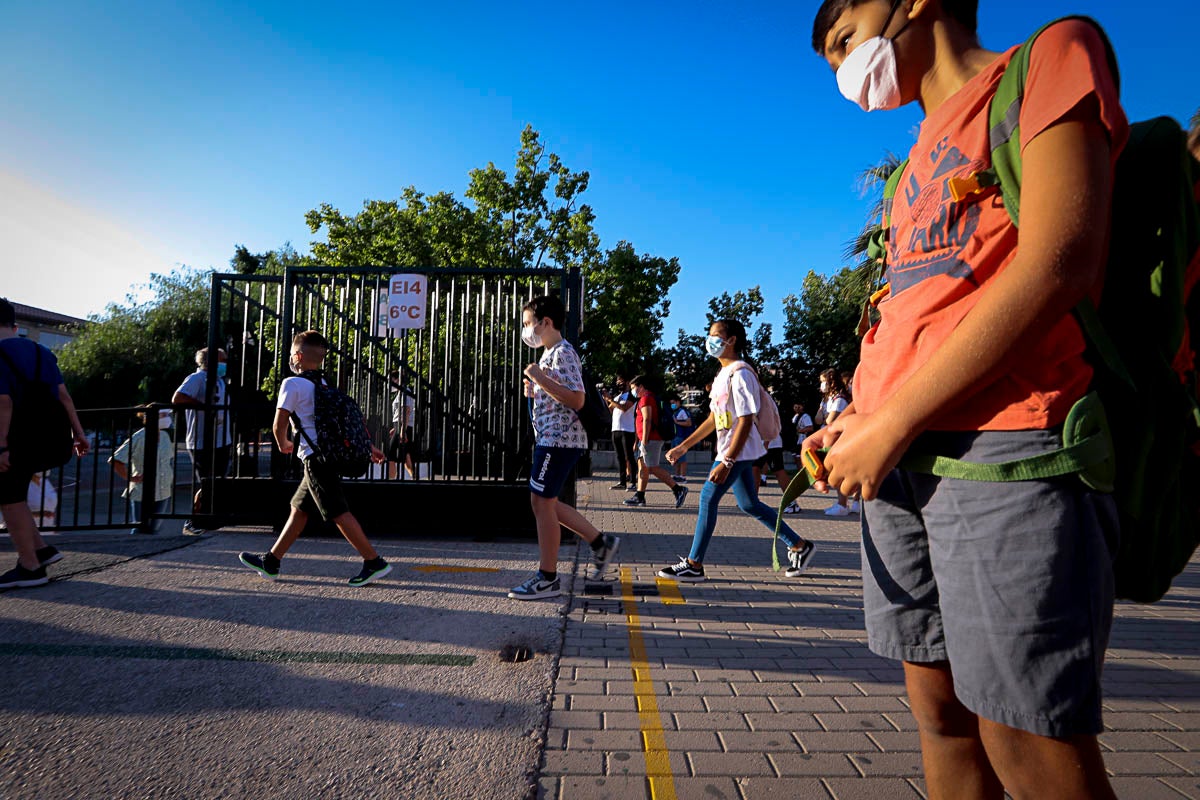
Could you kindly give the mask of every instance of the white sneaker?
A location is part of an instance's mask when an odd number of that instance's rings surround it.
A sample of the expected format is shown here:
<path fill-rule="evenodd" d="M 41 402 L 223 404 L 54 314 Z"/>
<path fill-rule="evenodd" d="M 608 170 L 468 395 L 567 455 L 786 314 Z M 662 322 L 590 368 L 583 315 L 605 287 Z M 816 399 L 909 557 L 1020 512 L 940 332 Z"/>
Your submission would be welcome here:
<path fill-rule="evenodd" d="M 825 510 L 824 514 L 828 516 L 839 517 L 848 516 L 851 512 L 847 507 L 837 503 L 835 503 Z"/>
<path fill-rule="evenodd" d="M 802 512 L 796 501 L 792 501 L 783 511 L 784 514 L 798 514 Z"/>
<path fill-rule="evenodd" d="M 852 500 L 849 504 L 849 511 L 852 513 L 860 513 L 861 509 L 860 502 L 857 500 Z"/>

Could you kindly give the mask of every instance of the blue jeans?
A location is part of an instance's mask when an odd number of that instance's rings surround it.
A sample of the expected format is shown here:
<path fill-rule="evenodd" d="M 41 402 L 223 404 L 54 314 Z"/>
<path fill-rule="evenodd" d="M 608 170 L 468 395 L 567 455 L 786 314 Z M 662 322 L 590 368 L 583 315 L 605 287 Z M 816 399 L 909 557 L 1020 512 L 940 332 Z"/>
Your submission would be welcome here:
<path fill-rule="evenodd" d="M 690 557 L 693 562 L 702 563 L 710 540 L 714 532 L 720 499 L 732 488 L 738 506 L 742 511 L 758 520 L 770 530 L 774 532 L 777 517 L 776 512 L 759 500 L 754 479 L 753 460 L 736 461 L 723 484 L 718 485 L 706 479 L 700 493 L 699 510 Z M 797 546 L 802 540 L 785 522 L 780 527 L 779 538 L 792 547 Z"/>
<path fill-rule="evenodd" d="M 140 522 L 143 518 L 142 514 L 143 508 L 143 501 L 131 500 L 131 512 L 132 516 L 131 521 L 136 522 Z M 153 504 L 153 512 L 156 514 L 162 514 L 167 512 L 170 498 L 164 498 L 163 500 L 157 501 Z M 153 522 L 153 531 L 157 532 L 161 529 L 162 520 L 157 517 Z"/>

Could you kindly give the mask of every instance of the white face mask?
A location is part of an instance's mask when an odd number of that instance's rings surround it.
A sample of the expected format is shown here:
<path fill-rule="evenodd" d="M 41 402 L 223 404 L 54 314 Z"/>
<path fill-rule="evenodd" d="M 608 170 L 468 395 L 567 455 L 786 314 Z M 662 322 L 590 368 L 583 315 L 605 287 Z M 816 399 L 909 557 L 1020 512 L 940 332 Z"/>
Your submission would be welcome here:
<path fill-rule="evenodd" d="M 836 77 L 839 89 L 847 99 L 859 105 L 864 111 L 891 110 L 899 107 L 902 99 L 900 90 L 894 41 L 907 26 L 907 20 L 899 31 L 890 38 L 885 38 L 882 34 L 862 42 L 852 50 L 837 70 Z M 886 31 L 900 3 L 896 3 L 890 12 L 882 30 Z"/>
<path fill-rule="evenodd" d="M 543 346 L 543 341 L 541 335 L 535 332 L 538 323 L 533 323 L 535 324 L 523 326 L 522 331 L 522 342 L 528 346 L 535 349 Z"/>
<path fill-rule="evenodd" d="M 158 420 L 158 425 L 159 429 L 164 430 L 170 429 L 173 423 L 173 419 L 170 412 L 160 413 Z"/>
<path fill-rule="evenodd" d="M 635 387 L 630 389 L 630 393 L 631 397 L 636 398 L 639 396 L 639 390 Z"/>
<path fill-rule="evenodd" d="M 726 347 L 726 341 L 718 336 L 710 335 L 705 338 L 705 348 L 708 355 L 715 358 L 719 358 L 723 354 Z"/>

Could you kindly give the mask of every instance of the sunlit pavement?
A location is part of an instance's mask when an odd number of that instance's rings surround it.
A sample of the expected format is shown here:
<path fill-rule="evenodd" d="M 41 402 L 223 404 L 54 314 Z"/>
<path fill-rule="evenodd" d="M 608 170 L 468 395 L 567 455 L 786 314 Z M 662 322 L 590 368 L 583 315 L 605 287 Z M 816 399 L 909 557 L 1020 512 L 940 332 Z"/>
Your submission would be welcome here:
<path fill-rule="evenodd" d="M 868 653 L 863 632 L 857 518 L 825 518 L 826 498 L 804 498 L 790 524 L 819 547 L 812 570 L 793 580 L 771 570 L 769 534 L 726 499 L 706 563 L 707 583 L 679 586 L 654 575 L 687 551 L 697 510 L 695 493 L 676 511 L 664 486 L 652 483 L 646 508 L 626 507 L 609 474 L 579 484 L 580 509 L 601 528 L 623 537 L 616 579 L 588 586 L 581 578 L 590 551 L 569 544 L 560 551 L 565 597 L 524 603 L 506 599 L 506 590 L 528 576 L 537 556 L 533 541 L 471 542 L 483 532 L 453 532 L 453 539 L 379 540 L 376 544 L 395 570 L 378 584 L 354 589 L 344 583 L 362 564 L 340 538 L 302 538 L 284 561 L 280 581 L 266 581 L 237 562 L 240 550 L 263 551 L 272 540 L 269 532 L 225 531 L 200 537 L 179 536 L 177 521 L 156 537 L 103 532 L 51 536 L 68 557 L 50 568 L 50 586 L 0 593 L 0 742 L 0 798 L 282 797 L 491 798 L 905 798 L 922 794 L 917 737 L 895 664 Z M 1106 674 L 1106 759 L 1120 798 L 1200 797 L 1200 627 L 1200 572 L 1193 565 L 1165 600 L 1153 606 L 1119 605 Z M 763 499 L 774 504 L 780 489 L 771 486 Z M 0 559 L 14 558 L 4 539 Z"/>

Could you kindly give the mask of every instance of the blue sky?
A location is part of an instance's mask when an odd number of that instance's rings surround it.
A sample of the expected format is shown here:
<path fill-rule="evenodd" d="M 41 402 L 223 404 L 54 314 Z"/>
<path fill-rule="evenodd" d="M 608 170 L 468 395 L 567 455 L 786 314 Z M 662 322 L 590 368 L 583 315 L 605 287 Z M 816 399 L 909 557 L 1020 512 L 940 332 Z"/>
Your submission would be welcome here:
<path fill-rule="evenodd" d="M 395 199 L 406 185 L 463 196 L 469 170 L 491 161 L 509 169 L 526 123 L 573 169 L 592 173 L 588 193 L 604 248 L 629 240 L 641 252 L 680 259 L 682 269 L 667 326 L 668 344 L 678 327 L 699 328 L 709 296 L 761 284 L 768 302 L 766 321 L 780 323 L 782 300 L 810 269 L 828 273 L 842 266 L 841 250 L 862 224 L 869 203 L 857 191 L 855 175 L 888 151 L 907 151 L 920 118 L 917 107 L 868 116 L 839 96 L 831 73 L 808 45 L 817 2 L 767 3 L 270 3 L 54 2 L 4 5 L 0 30 L 0 250 L 6 263 L 0 295 L 80 317 L 101 310 L 150 276 L 181 264 L 225 269 L 237 242 L 261 252 L 289 242 L 304 252 L 311 238 L 302 216 L 324 201 L 353 214 L 366 199 Z M 1106 26 L 1120 56 L 1124 105 L 1133 120 L 1164 113 L 1185 121 L 1200 105 L 1200 69 L 1194 55 L 1200 8 L 1194 0 L 1164 0 L 1150 7 L 1129 2 L 982 1 L 979 26 L 984 46 L 1001 51 L 1052 17 L 1084 10 Z"/>

